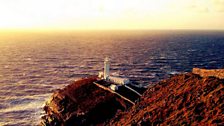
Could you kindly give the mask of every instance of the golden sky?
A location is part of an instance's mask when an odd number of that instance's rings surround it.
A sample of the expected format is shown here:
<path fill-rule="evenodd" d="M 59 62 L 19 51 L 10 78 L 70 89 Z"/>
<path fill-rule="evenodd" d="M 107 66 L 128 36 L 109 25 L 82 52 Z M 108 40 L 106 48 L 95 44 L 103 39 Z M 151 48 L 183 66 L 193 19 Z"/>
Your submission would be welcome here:
<path fill-rule="evenodd" d="M 110 29 L 224 29 L 224 0 L 0 0 L 0 29 L 70 29 Z"/>

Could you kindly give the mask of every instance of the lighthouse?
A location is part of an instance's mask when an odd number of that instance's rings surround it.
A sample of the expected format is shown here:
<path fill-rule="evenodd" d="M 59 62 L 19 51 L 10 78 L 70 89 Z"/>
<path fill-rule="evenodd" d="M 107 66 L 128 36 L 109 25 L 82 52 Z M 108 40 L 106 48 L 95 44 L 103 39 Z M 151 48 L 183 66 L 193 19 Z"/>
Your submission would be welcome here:
<path fill-rule="evenodd" d="M 110 63 L 109 58 L 107 56 L 104 61 L 104 79 L 107 80 L 108 80 L 109 75 Z"/>

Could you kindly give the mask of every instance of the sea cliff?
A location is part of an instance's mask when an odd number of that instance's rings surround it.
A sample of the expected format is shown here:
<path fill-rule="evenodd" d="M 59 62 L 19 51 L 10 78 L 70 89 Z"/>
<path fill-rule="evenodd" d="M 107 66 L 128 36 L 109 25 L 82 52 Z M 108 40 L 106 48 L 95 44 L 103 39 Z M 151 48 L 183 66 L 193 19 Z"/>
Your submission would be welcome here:
<path fill-rule="evenodd" d="M 162 81 L 157 84 L 153 87 L 148 89 L 141 98 L 139 102 L 134 106 L 130 109 L 124 112 L 120 112 L 112 119 L 108 125 L 154 125 L 152 126 L 159 125 L 224 125 L 224 120 L 223 116 L 224 108 L 224 80 L 213 77 L 201 77 L 198 75 L 191 73 L 187 73 L 174 76 L 168 79 Z"/>
<path fill-rule="evenodd" d="M 119 125 L 224 125 L 224 120 L 223 116 L 224 108 L 224 80 L 216 76 L 202 76 L 200 72 L 196 73 L 193 69 L 193 73 L 190 73 L 175 75 L 158 83 L 154 86 L 147 89 L 139 100 L 133 105 L 116 95 L 93 84 L 93 83 L 98 78 L 94 77 L 84 78 L 73 83 L 63 89 L 57 90 L 52 96 L 46 104 L 44 108 L 46 115 L 42 117 L 42 121 L 41 125 L 52 126 L 96 125 L 112 125 L 110 126 Z"/>
<path fill-rule="evenodd" d="M 59 126 L 92 125 L 98 125 L 104 123 L 113 117 L 119 111 L 123 111 L 132 105 L 117 95 L 101 88 L 92 83 L 98 78 L 94 77 L 87 77 L 89 78 L 84 78 L 74 82 L 63 89 L 55 91 L 51 98 L 47 101 L 45 107 L 44 105 L 44 110 L 46 114 L 42 118 L 41 125 L 46 126 Z"/>

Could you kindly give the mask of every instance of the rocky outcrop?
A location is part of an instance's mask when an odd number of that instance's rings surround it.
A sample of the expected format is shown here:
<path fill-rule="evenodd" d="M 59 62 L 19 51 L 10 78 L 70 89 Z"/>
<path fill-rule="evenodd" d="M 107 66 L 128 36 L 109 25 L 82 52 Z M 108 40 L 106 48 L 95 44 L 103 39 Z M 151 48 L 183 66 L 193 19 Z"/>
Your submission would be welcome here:
<path fill-rule="evenodd" d="M 77 81 L 61 90 L 56 91 L 51 98 L 46 104 L 44 108 L 46 114 L 42 119 L 42 125 L 53 126 L 64 126 L 87 125 L 109 125 L 113 126 L 140 125 L 138 126 L 151 125 L 224 125 L 224 117 L 223 119 L 224 111 L 224 80 L 207 74 L 203 76 L 200 71 L 199 74 L 188 73 L 184 74 L 176 75 L 168 79 L 162 81 L 147 89 L 139 100 L 134 106 L 117 95 L 101 88 L 93 83 L 97 78 L 95 77 L 82 79 Z"/>
<path fill-rule="evenodd" d="M 150 125 L 211 125 L 224 125 L 224 120 L 223 116 L 224 108 L 224 80 L 219 79 L 214 77 L 203 78 L 197 75 L 190 73 L 186 73 L 188 74 L 177 75 L 169 79 L 160 82 L 153 87 L 148 89 L 137 104 L 127 111 L 118 113 L 107 125 L 112 125 L 110 126 L 119 125 Z"/>
<path fill-rule="evenodd" d="M 112 118 L 113 118 L 117 111 L 123 111 L 132 105 L 117 95 L 96 86 L 93 82 L 97 80 L 96 76 L 91 78 L 81 79 L 69 85 L 63 89 L 57 90 L 49 100 L 44 107 L 44 112 L 45 110 L 46 115 L 42 117 L 41 125 L 50 126 L 72 126 L 79 125 L 77 126 L 86 125 L 98 125 L 102 124 Z"/>
<path fill-rule="evenodd" d="M 220 79 L 224 79 L 224 69 L 214 69 L 210 70 L 197 68 L 193 68 L 192 73 L 199 75 L 202 77 L 216 77 Z"/>

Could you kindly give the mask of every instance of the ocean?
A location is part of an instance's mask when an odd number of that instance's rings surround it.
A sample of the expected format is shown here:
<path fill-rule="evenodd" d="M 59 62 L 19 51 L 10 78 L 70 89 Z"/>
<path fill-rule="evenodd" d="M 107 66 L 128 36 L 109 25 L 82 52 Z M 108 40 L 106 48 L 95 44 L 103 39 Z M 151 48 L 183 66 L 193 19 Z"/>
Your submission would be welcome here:
<path fill-rule="evenodd" d="M 51 96 L 53 91 L 59 88 L 62 88 L 77 79 L 91 75 L 96 75 L 98 72 L 103 70 L 103 61 L 105 57 L 111 58 L 111 74 L 116 76 L 127 77 L 132 81 L 144 85 L 149 85 L 169 77 L 174 74 L 189 72 L 195 67 L 204 68 L 224 68 L 224 31 L 177 31 L 173 30 L 159 31 L 124 31 L 102 31 L 46 32 L 24 32 L 6 33 L 2 32 L 0 35 L 0 125 L 11 126 L 20 126 L 37 125 L 43 112 L 42 108 L 45 101 Z"/>

